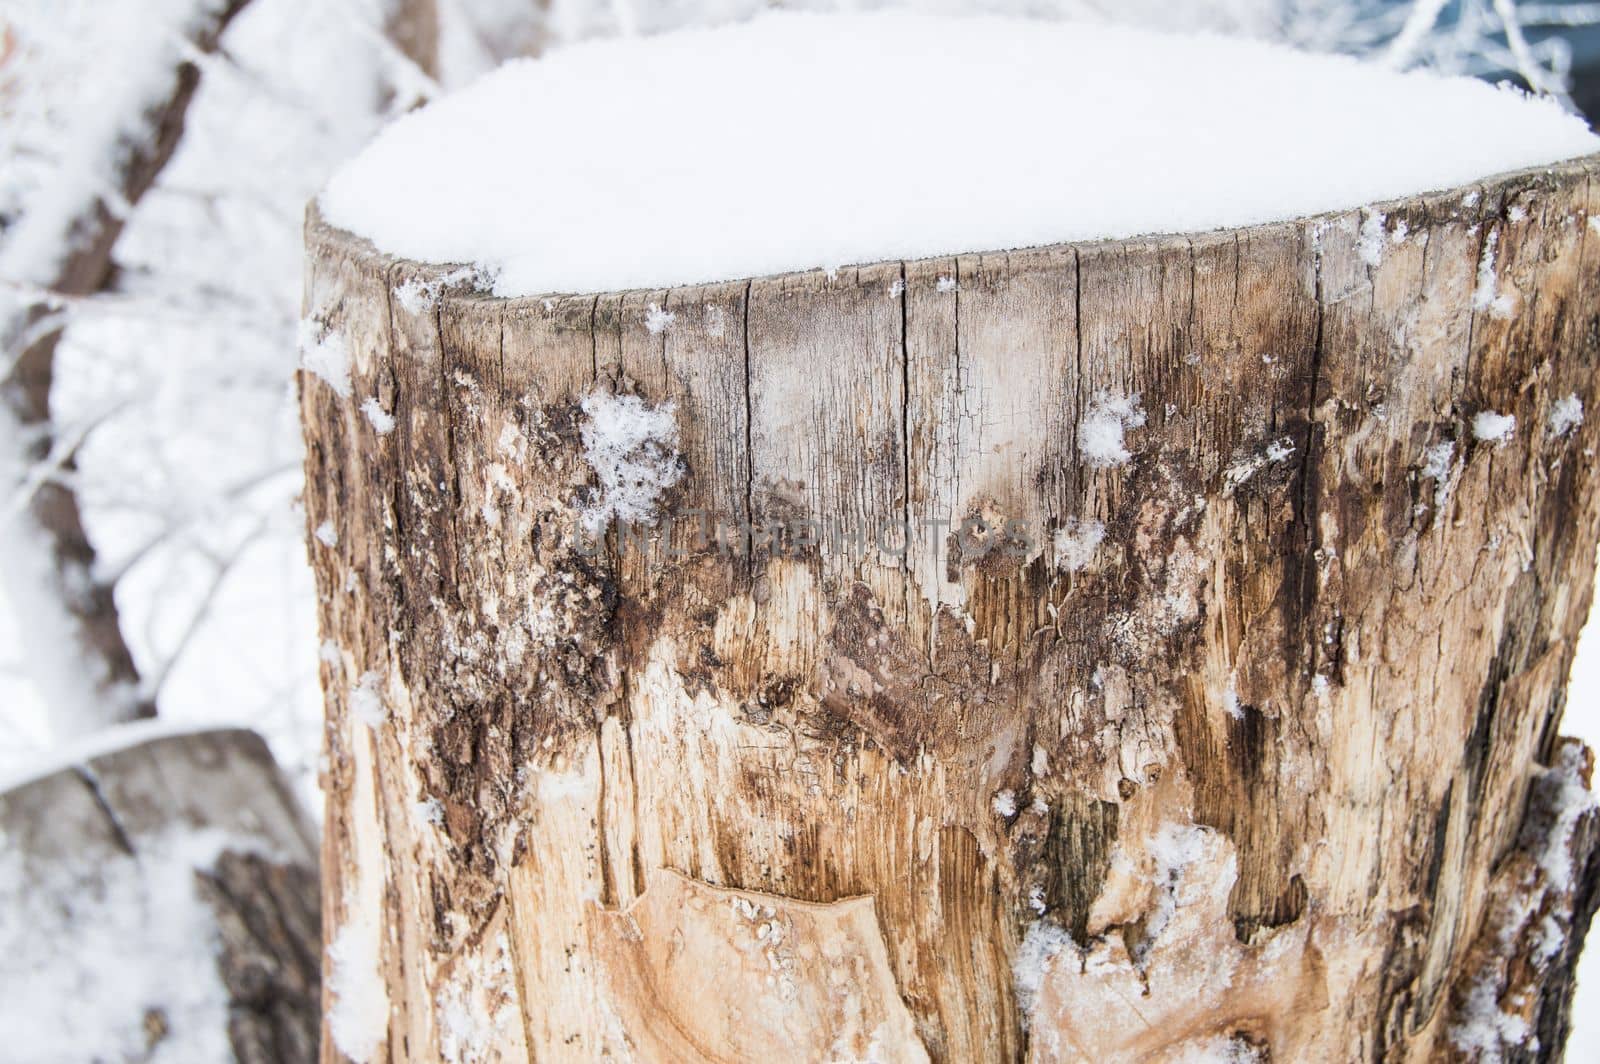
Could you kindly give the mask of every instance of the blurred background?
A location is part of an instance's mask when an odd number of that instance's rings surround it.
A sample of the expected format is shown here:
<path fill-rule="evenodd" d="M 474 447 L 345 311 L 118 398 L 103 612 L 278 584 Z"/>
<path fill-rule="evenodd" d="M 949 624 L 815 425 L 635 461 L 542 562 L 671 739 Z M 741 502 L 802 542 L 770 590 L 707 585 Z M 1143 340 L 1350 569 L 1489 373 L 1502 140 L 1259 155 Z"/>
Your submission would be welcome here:
<path fill-rule="evenodd" d="M 1472 0 L 939 0 L 894 4 L 712 0 L 0 0 L 0 337 L 6 348 L 0 434 L 0 764 L 0 790 L 126 734 L 242 723 L 265 736 L 291 788 L 316 822 L 321 713 L 312 589 L 299 504 L 301 445 L 291 377 L 297 362 L 303 208 L 333 170 L 388 120 L 506 61 L 597 36 L 652 33 L 737 19 L 768 6 L 825 8 L 889 6 L 1142 23 L 1170 31 L 1238 34 L 1390 65 L 1509 80 L 1600 120 L 1600 3 Z M 1588 634 L 1580 648 L 1566 731 L 1600 741 L 1600 640 Z M 1572 1060 L 1600 1060 L 1600 963 L 1591 959 L 1580 987 Z"/>

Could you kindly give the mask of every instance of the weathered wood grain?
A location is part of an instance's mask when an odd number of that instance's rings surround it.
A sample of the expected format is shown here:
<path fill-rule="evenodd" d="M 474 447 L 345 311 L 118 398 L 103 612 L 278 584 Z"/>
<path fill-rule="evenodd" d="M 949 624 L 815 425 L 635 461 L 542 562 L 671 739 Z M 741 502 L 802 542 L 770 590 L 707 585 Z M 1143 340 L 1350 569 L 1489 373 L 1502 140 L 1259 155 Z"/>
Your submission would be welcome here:
<path fill-rule="evenodd" d="M 440 268 L 392 261 L 310 216 L 306 313 L 352 351 L 352 396 L 304 377 L 309 529 L 331 521 L 338 543 L 312 541 L 327 639 L 329 791 L 324 894 L 331 933 L 358 916 L 382 921 L 390 1014 L 377 1039 L 393 1059 L 736 1059 L 774 1044 L 736 1022 L 748 1003 L 806 1059 L 1161 1060 L 1219 1046 L 1252 1060 L 1470 1059 L 1470 998 L 1492 959 L 1498 1008 L 1526 1012 L 1543 1038 L 1563 1030 L 1572 954 L 1593 906 L 1593 829 L 1570 836 L 1571 882 L 1537 889 L 1562 947 L 1509 973 L 1483 944 L 1518 885 L 1505 871 L 1545 844 L 1529 788 L 1555 760 L 1568 663 L 1589 604 L 1600 507 L 1593 480 L 1600 418 L 1565 427 L 1551 415 L 1569 397 L 1595 410 L 1600 333 L 1598 161 L 1588 159 L 1394 204 L 1236 231 L 979 254 L 649 292 L 496 300 Z M 671 410 L 682 475 L 660 493 L 653 528 L 609 526 L 597 550 L 575 535 L 604 487 L 585 450 L 585 399 L 600 395 Z M 852 928 L 806 920 L 805 957 L 860 957 L 853 980 L 806 962 L 788 1013 L 757 974 L 759 945 L 690 916 L 759 897 L 776 913 L 867 912 Z M 1477 439 L 1473 419 L 1486 411 L 1517 418 L 1509 440 Z M 700 958 L 710 990 L 678 987 L 684 957 Z M 358 408 L 371 397 L 398 421 L 382 436 Z M 842 1013 L 803 1006 L 826 983 Z M 698 898 L 676 924 L 662 893 Z M 848 1017 L 885 1016 L 878 1037 Z"/>

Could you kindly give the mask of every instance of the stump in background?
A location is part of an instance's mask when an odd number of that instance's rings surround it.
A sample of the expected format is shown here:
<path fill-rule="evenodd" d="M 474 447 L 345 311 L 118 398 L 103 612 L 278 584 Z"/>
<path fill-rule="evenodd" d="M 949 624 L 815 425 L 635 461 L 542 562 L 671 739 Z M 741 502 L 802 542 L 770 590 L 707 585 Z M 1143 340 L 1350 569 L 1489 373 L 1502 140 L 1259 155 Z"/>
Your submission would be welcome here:
<path fill-rule="evenodd" d="M 398 262 L 311 216 L 306 304 L 322 376 L 303 377 L 308 517 L 327 639 L 329 785 L 324 851 L 332 1059 L 618 1059 L 1165 1060 L 1204 1050 L 1270 1060 L 1410 1060 L 1558 1051 L 1577 949 L 1594 904 L 1595 834 L 1584 752 L 1556 740 L 1573 645 L 1590 603 L 1600 502 L 1594 489 L 1600 314 L 1600 163 L 1590 159 L 1369 209 L 1229 232 L 960 256 L 651 292 L 501 301 L 464 289 L 447 269 Z"/>
<path fill-rule="evenodd" d="M 0 830 L 6 842 L 0 861 L 0 964 L 6 990 L 0 1010 L 12 1035 L 4 1053 L 18 1060 L 234 1059 L 242 1064 L 292 1064 L 315 1059 L 319 1024 L 319 922 L 315 840 L 263 740 L 251 731 L 228 729 L 163 735 L 101 752 L 0 793 Z"/>

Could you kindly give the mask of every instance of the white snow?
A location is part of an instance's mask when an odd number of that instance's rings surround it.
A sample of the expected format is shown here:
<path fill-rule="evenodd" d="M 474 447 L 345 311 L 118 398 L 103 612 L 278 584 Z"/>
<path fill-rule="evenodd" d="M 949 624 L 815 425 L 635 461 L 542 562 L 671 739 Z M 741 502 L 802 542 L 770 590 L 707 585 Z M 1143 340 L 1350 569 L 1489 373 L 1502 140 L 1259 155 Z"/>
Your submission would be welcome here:
<path fill-rule="evenodd" d="M 1053 557 L 1056 567 L 1068 573 L 1078 572 L 1090 564 L 1105 535 L 1105 527 L 1099 520 L 1071 518 L 1053 534 Z"/>
<path fill-rule="evenodd" d="M 1028 926 L 1013 963 L 1013 980 L 1016 997 L 1025 1027 L 1029 1023 L 1038 993 L 1056 957 L 1065 950 L 1077 951 L 1070 934 L 1057 924 L 1046 920 L 1036 920 Z"/>
<path fill-rule="evenodd" d="M 1008 788 L 995 793 L 991 802 L 991 806 L 996 815 L 1005 818 L 1009 818 L 1015 815 L 1017 811 L 1016 798 L 1014 792 Z"/>
<path fill-rule="evenodd" d="M 1573 746 L 1562 746 L 1558 752 L 1557 764 L 1541 773 L 1557 787 L 1559 799 L 1555 807 L 1555 822 L 1533 855 L 1552 888 L 1565 893 L 1574 889 L 1576 871 L 1572 866 L 1571 837 L 1579 819 L 1596 805 L 1596 797 L 1583 782 L 1581 756 Z"/>
<path fill-rule="evenodd" d="M 1386 217 L 1382 212 L 1369 211 L 1364 214 L 1358 237 L 1357 251 L 1364 262 L 1370 267 L 1376 268 L 1381 265 L 1385 248 L 1386 238 L 1385 225 Z"/>
<path fill-rule="evenodd" d="M 476 950 L 457 955 L 454 975 L 436 995 L 435 1012 L 439 1033 L 439 1053 L 446 1064 L 474 1064 L 500 1058 L 494 1047 L 503 1045 L 519 1016 L 515 1003 L 515 979 L 508 936 L 502 932 Z"/>
<path fill-rule="evenodd" d="M 382 436 L 391 432 L 395 426 L 395 420 L 376 397 L 369 397 L 361 404 L 361 410 L 371 425 L 377 435 Z"/>
<path fill-rule="evenodd" d="M 327 547 L 331 548 L 337 546 L 338 540 L 337 531 L 331 520 L 325 520 L 318 525 L 313 534 L 317 540 Z"/>
<path fill-rule="evenodd" d="M 1296 446 L 1292 437 L 1285 436 L 1270 442 L 1261 454 L 1250 453 L 1232 463 L 1224 472 L 1224 493 L 1230 495 L 1270 464 L 1284 462 L 1296 452 Z"/>
<path fill-rule="evenodd" d="M 369 727 L 376 729 L 384 723 L 387 713 L 379 688 L 382 679 L 377 672 L 369 671 L 362 674 L 357 683 L 351 688 L 348 701 L 352 716 Z"/>
<path fill-rule="evenodd" d="M 301 321 L 299 338 L 302 367 L 322 380 L 341 398 L 349 398 L 352 390 L 349 367 L 349 351 L 343 336 L 311 320 Z"/>
<path fill-rule="evenodd" d="M 393 289 L 394 298 L 407 313 L 417 317 L 432 310 L 445 290 L 452 287 L 465 287 L 487 289 L 492 287 L 494 278 L 480 267 L 468 265 L 433 280 L 410 279 Z"/>
<path fill-rule="evenodd" d="M 196 891 L 196 870 L 209 871 L 224 848 L 255 852 L 259 847 L 209 829 L 141 840 L 137 857 L 95 855 L 54 862 L 31 860 L 18 848 L 0 840 L 0 1006 L 0 1022 L 8 1033 L 5 1057 L 21 1061 L 151 1061 L 172 1064 L 233 1059 L 228 1040 L 228 998 L 218 973 L 216 923 L 209 904 Z M 165 1015 L 165 1037 L 150 1048 L 146 1011 L 157 1009 Z"/>
<path fill-rule="evenodd" d="M 1455 447 L 1454 441 L 1446 440 L 1427 447 L 1424 452 L 1424 464 L 1421 470 L 1422 476 L 1440 481 L 1448 478 L 1453 462 Z"/>
<path fill-rule="evenodd" d="M 373 907 L 351 904 L 346 919 L 327 948 L 327 974 L 330 1002 L 326 1014 L 328 1029 L 338 1050 L 359 1064 L 367 1064 L 376 1054 L 387 1034 L 390 1005 L 381 969 L 382 929 Z"/>
<path fill-rule="evenodd" d="M 1128 396 L 1115 393 L 1101 393 L 1093 399 L 1079 426 L 1079 448 L 1084 460 L 1092 466 L 1106 467 L 1124 464 L 1132 457 L 1125 444 L 1125 430 L 1141 427 L 1145 422 L 1145 415 L 1140 406 L 1138 395 Z"/>
<path fill-rule="evenodd" d="M 1505 415 L 1492 410 L 1485 410 L 1477 413 L 1472 420 L 1472 430 L 1475 438 L 1480 441 L 1502 443 L 1512 438 L 1516 428 L 1516 419 L 1514 415 Z"/>
<path fill-rule="evenodd" d="M 731 27 L 572 45 L 535 62 L 516 62 L 398 121 L 335 175 L 320 199 L 325 217 L 397 255 L 432 262 L 473 262 L 500 268 L 495 290 L 503 296 L 657 287 L 889 259 L 1250 224 L 1363 205 L 1594 152 L 1600 141 L 1561 107 L 1470 79 L 1391 71 L 1343 57 L 1304 54 L 1264 43 L 1096 24 L 885 12 L 833 14 L 771 13 Z M 739 135 L 705 138 L 677 123 L 643 116 L 702 114 L 707 99 L 717 100 L 717 124 Z M 913 103 L 906 87 L 946 84 L 952 70 L 983 92 L 945 92 Z"/>
<path fill-rule="evenodd" d="M 1477 272 L 1477 282 L 1473 296 L 1474 309 L 1485 311 L 1498 318 L 1509 318 L 1515 310 L 1515 297 L 1499 291 L 1495 267 L 1498 232 L 1492 232 L 1486 239 Z"/>
<path fill-rule="evenodd" d="M 1162 825 L 1147 842 L 1146 849 L 1155 864 L 1156 905 L 1146 922 L 1145 937 L 1150 942 L 1157 940 L 1180 908 L 1191 904 L 1217 885 L 1209 882 L 1190 883 L 1184 873 L 1187 868 L 1205 856 L 1208 846 L 1214 843 L 1214 834 L 1208 829 L 1194 825 L 1169 822 Z"/>
<path fill-rule="evenodd" d="M 678 430 L 673 403 L 650 407 L 639 396 L 619 395 L 601 389 L 588 395 L 580 404 L 587 417 L 581 429 L 586 459 L 600 481 L 600 494 L 585 506 L 582 517 L 589 533 L 599 532 L 612 518 L 637 525 L 655 522 L 660 496 L 680 480 L 685 470 L 677 450 Z"/>
<path fill-rule="evenodd" d="M 1583 423 L 1584 414 L 1582 401 L 1573 393 L 1553 403 L 1548 416 L 1549 431 L 1555 436 L 1564 436 Z"/>
<path fill-rule="evenodd" d="M 1436 508 L 1442 508 L 1450 495 L 1450 478 L 1453 467 L 1456 446 L 1454 441 L 1446 440 L 1427 446 L 1423 454 L 1424 463 L 1421 469 L 1421 476 L 1435 480 L 1434 503 Z"/>
<path fill-rule="evenodd" d="M 648 306 L 645 318 L 645 324 L 648 331 L 652 334 L 662 334 L 676 319 L 676 314 L 662 309 L 658 304 L 652 303 Z"/>
<path fill-rule="evenodd" d="M 1469 1059 L 1495 1064 L 1504 1060 L 1503 1046 L 1525 1047 L 1532 1032 L 1521 1016 L 1503 1010 L 1497 998 L 1497 989 L 1492 981 L 1480 978 L 1470 983 L 1459 1017 L 1448 1030 L 1452 1045 L 1469 1055 Z"/>

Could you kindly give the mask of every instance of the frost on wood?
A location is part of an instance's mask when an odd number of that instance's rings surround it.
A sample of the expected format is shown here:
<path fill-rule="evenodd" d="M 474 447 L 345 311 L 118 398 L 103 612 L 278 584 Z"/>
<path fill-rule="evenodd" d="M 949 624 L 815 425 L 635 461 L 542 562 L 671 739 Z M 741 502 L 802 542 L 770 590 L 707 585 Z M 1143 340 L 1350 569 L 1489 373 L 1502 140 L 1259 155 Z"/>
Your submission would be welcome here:
<path fill-rule="evenodd" d="M 361 404 L 361 410 L 376 434 L 381 436 L 390 433 L 395 428 L 395 420 L 376 397 L 369 397 Z"/>
<path fill-rule="evenodd" d="M 351 394 L 349 355 L 344 337 L 312 319 L 306 319 L 300 325 L 300 344 L 301 366 L 318 378 L 342 398 L 348 398 Z"/>
<path fill-rule="evenodd" d="M 1511 439 L 1516 429 L 1516 415 L 1503 414 L 1489 409 L 1476 413 L 1472 420 L 1472 429 L 1474 437 L 1480 441 L 1495 443 L 1503 443 Z"/>
<path fill-rule="evenodd" d="M 1379 211 L 1364 212 L 1357 249 L 1363 262 L 1370 267 L 1381 266 L 1387 236 L 1384 226 L 1385 216 Z"/>
<path fill-rule="evenodd" d="M 493 271 L 484 267 L 474 265 L 462 267 L 431 279 L 411 278 L 393 289 L 393 298 L 408 314 L 421 315 L 432 311 L 442 295 L 453 290 L 493 289 L 494 281 Z"/>
<path fill-rule="evenodd" d="M 1056 566 L 1064 571 L 1071 573 L 1084 569 L 1094 560 L 1095 553 L 1105 536 L 1105 527 L 1100 521 L 1072 518 L 1061 528 L 1056 530 L 1053 536 L 1053 556 Z"/>
<path fill-rule="evenodd" d="M 354 915 L 343 924 L 329 943 L 327 951 L 327 977 L 330 1000 L 326 1021 L 334 1043 L 341 1053 L 360 1064 L 373 1060 L 386 1037 L 388 1026 L 389 1003 L 381 965 L 381 931 L 378 914 L 367 908 L 354 906 Z"/>
<path fill-rule="evenodd" d="M 380 689 L 382 678 L 375 672 L 370 671 L 363 674 L 351 691 L 349 697 L 349 704 L 352 715 L 369 727 L 376 728 L 382 726 L 386 717 L 386 713 Z"/>
<path fill-rule="evenodd" d="M 1547 422 L 1551 434 L 1558 437 L 1565 436 L 1583 423 L 1584 413 L 1582 401 L 1573 393 L 1554 402 L 1551 408 Z"/>
<path fill-rule="evenodd" d="M 1499 234 L 1497 230 L 1489 234 L 1485 241 L 1477 275 L 1477 282 L 1473 298 L 1473 305 L 1476 310 L 1485 311 L 1495 318 L 1510 318 L 1516 309 L 1515 295 L 1501 290 L 1501 280 L 1496 271 L 1495 262 Z"/>
<path fill-rule="evenodd" d="M 1085 461 L 1092 466 L 1112 466 L 1124 464 L 1132 457 L 1125 443 L 1125 432 L 1138 428 L 1145 423 L 1145 414 L 1141 408 L 1138 395 L 1128 396 L 1116 393 L 1103 393 L 1094 397 L 1079 425 L 1079 447 Z"/>
<path fill-rule="evenodd" d="M 588 532 L 597 533 L 613 520 L 638 525 L 655 523 L 663 495 L 681 480 L 684 465 L 677 450 L 678 430 L 673 403 L 650 407 L 638 396 L 598 391 L 585 397 L 581 406 L 586 419 L 581 429 L 585 458 L 599 481 L 598 494 L 585 505 L 583 515 Z"/>

